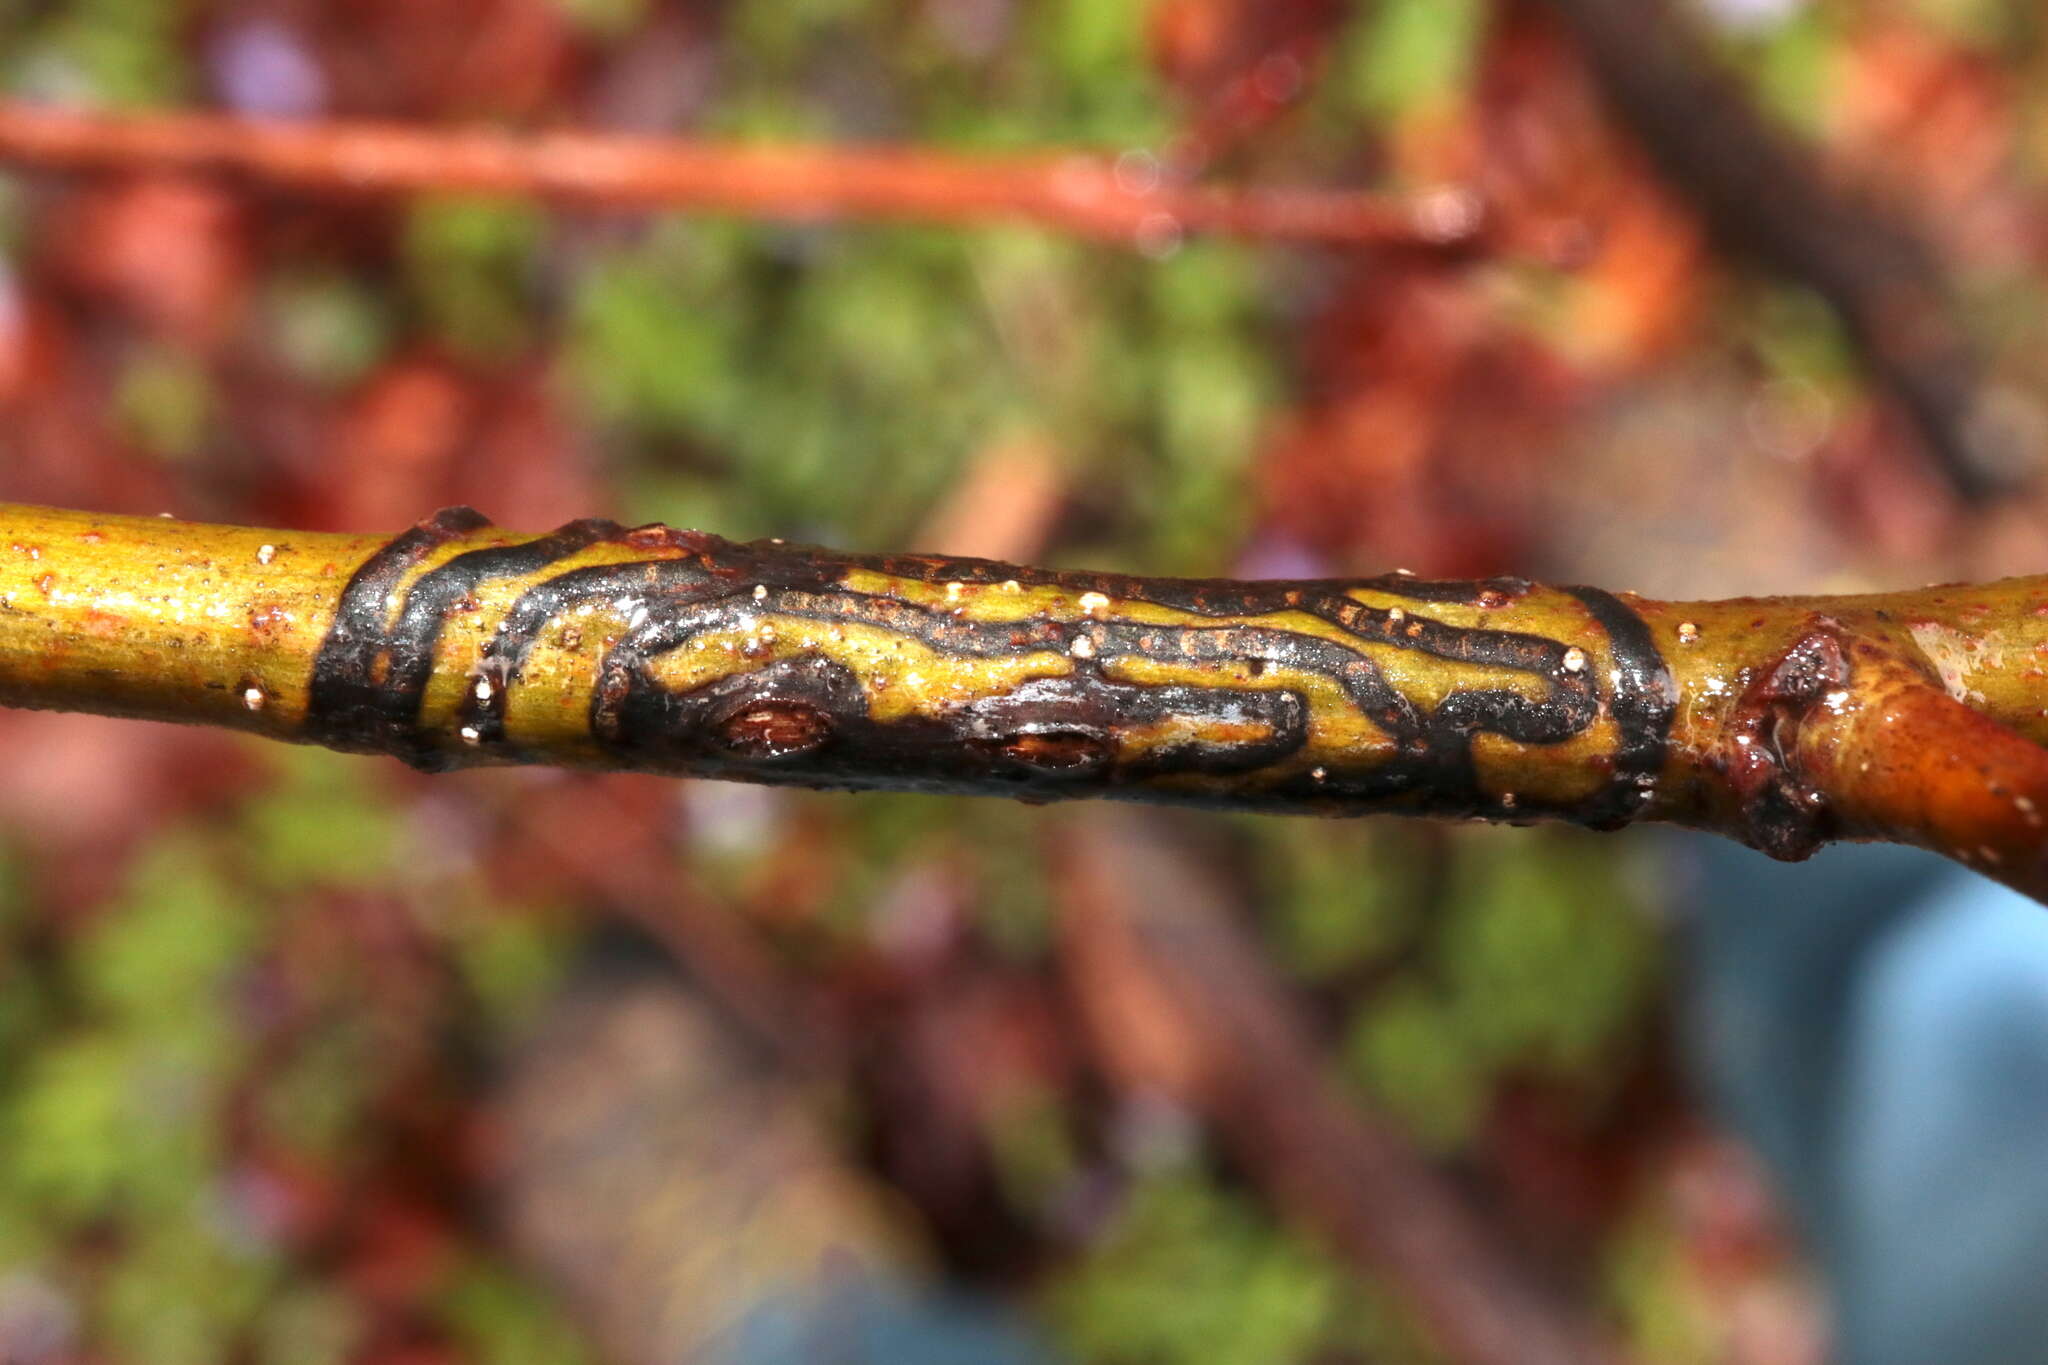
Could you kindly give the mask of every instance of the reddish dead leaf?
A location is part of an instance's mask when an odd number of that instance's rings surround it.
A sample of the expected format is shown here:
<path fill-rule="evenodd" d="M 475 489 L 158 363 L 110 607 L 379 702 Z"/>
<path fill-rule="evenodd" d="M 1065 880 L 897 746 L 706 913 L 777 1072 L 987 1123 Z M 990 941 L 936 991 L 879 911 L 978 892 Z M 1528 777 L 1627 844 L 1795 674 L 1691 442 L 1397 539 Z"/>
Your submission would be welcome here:
<path fill-rule="evenodd" d="M 232 738 L 188 727 L 108 720 L 58 713 L 0 710 L 0 745 L 9 754 L 8 781 L 0 786 L 0 826 L 39 849 L 39 894 L 60 915 L 86 912 L 120 884 L 131 852 L 169 821 L 246 795 L 261 782 L 261 769 Z"/>
<path fill-rule="evenodd" d="M 473 385 L 451 366 L 425 354 L 416 354 L 388 363 L 354 395 L 332 428 L 318 479 L 320 527 L 348 528 L 404 523 L 418 517 L 420 508 L 441 505 L 447 472 L 471 435 L 480 410 Z"/>
<path fill-rule="evenodd" d="M 1861 26 L 1844 45 L 1840 94 L 1829 106 L 1833 134 L 1845 165 L 1954 246 L 1983 245 L 1987 231 L 1997 235 L 2012 192 L 2009 169 L 2018 138 L 2015 94 L 2010 76 L 1988 56 L 1959 49 L 1911 23 L 1877 21 Z"/>
<path fill-rule="evenodd" d="M 44 221 L 44 257 L 72 287 L 101 303 L 130 315 L 141 327 L 187 347 L 209 351 L 239 324 L 248 278 L 245 215 L 235 199 L 218 187 L 200 181 L 166 176 L 145 176 L 83 188 L 67 196 Z"/>
<path fill-rule="evenodd" d="M 1896 417 L 1867 404 L 1845 415 L 1814 452 L 1811 463 L 1814 515 L 1834 523 L 1845 537 L 1883 558 L 1923 561 L 1938 555 L 1958 525 L 1959 510 L 1946 488 L 1916 456 Z"/>
<path fill-rule="evenodd" d="M 534 116 L 552 107 L 566 92 L 577 54 L 565 9 L 546 0 L 366 0 L 346 7 L 322 9 L 314 34 L 332 84 L 335 113 L 418 119 Z"/>
<path fill-rule="evenodd" d="M 566 508 L 587 516 L 608 502 L 592 474 L 576 427 L 566 419 L 556 398 L 560 386 L 545 359 L 518 365 L 484 384 L 476 428 L 455 459 L 434 503 L 487 502 L 493 519 L 510 526 L 549 526 L 564 519 Z"/>
<path fill-rule="evenodd" d="M 21 299 L 19 313 L 8 319 L 0 309 L 0 325 L 12 326 L 7 377 L 13 381 L 0 390 L 0 494 L 24 502 L 95 507 L 114 512 L 153 513 L 179 505 L 179 493 L 171 471 L 160 462 L 143 459 L 115 434 L 112 423 L 111 380 L 103 360 L 47 291 L 35 291 Z"/>
<path fill-rule="evenodd" d="M 1422 269 L 1354 269 L 1308 336 L 1310 400 L 1271 440 L 1259 468 L 1270 527 L 1338 564 L 1394 564 L 1430 573 L 1485 574 L 1528 561 L 1536 529 L 1528 509 L 1576 388 L 1567 371 L 1533 340 L 1499 329 L 1482 299 L 1448 274 Z"/>
<path fill-rule="evenodd" d="M 1157 0 L 1150 9 L 1148 35 L 1154 63 L 1188 105 L 1181 134 L 1170 157 L 1172 172 L 1192 173 L 1243 146 L 1301 98 L 1348 8 L 1331 0 Z"/>

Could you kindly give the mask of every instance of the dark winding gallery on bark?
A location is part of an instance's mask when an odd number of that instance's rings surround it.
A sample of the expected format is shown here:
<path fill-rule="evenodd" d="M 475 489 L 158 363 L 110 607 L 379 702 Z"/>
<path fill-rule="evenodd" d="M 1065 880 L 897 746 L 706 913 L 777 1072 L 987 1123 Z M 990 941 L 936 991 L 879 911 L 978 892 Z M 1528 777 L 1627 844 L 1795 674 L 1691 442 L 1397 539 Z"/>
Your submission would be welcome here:
<path fill-rule="evenodd" d="M 1143 578 L 911 555 L 862 556 L 590 519 L 541 535 L 502 531 L 468 508 L 447 509 L 392 538 L 279 532 L 0 505 L 0 703 L 227 725 L 283 739 L 395 756 L 426 770 L 490 763 L 552 763 L 843 789 L 895 788 L 1050 799 L 1110 797 L 1278 812 L 1567 820 L 1606 829 L 1652 818 L 1716 829 L 1785 859 L 1837 838 L 1901 840 L 1938 850 L 2036 896 L 2046 892 L 2048 577 L 1856 597 L 1677 603 L 1509 578 L 1454 583 L 1409 577 L 1253 582 Z"/>

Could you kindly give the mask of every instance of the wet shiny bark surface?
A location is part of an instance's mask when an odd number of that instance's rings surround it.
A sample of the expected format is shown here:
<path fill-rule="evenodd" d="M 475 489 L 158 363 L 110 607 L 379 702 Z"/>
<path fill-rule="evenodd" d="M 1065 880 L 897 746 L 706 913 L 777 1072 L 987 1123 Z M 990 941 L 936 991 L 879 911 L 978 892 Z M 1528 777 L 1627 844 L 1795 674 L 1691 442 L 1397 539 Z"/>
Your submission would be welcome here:
<path fill-rule="evenodd" d="M 773 541 L 736 543 L 702 532 L 584 519 L 539 536 L 503 531 L 469 508 L 448 509 L 391 538 L 309 535 L 19 507 L 7 509 L 0 567 L 0 696 L 11 704 L 221 724 L 352 751 L 391 754 L 427 771 L 485 763 L 557 763 L 828 788 L 951 791 L 1040 801 L 1097 796 L 1324 815 L 1393 812 L 1517 821 L 1552 818 L 1610 829 L 1644 817 L 1712 827 L 1785 859 L 1838 837 L 1895 839 L 1935 848 L 2025 889 L 2038 889 L 2048 758 L 2037 745 L 2048 585 L 2037 579 L 1869 596 L 1676 603 L 1511 578 L 1440 582 L 1397 573 L 1355 580 L 1190 580 L 1067 571 L 922 555 L 854 556 Z"/>

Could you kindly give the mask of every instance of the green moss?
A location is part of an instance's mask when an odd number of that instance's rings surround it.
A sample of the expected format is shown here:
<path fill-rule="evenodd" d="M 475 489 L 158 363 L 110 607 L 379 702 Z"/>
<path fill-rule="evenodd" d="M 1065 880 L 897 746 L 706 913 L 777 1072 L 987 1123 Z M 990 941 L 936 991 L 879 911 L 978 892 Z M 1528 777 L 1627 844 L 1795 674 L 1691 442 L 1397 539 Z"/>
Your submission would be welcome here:
<path fill-rule="evenodd" d="M 979 864 L 977 910 L 980 927 L 998 949 L 1018 961 L 1042 961 L 1051 950 L 1056 912 L 1045 852 L 1044 812 L 983 803 L 962 811 L 966 836 Z"/>
<path fill-rule="evenodd" d="M 124 1178 L 125 1138 L 142 1116 L 131 1112 L 128 1100 L 130 1054 L 115 1037 L 94 1036 L 47 1040 L 18 1078 L 7 1103 L 5 1128 L 11 1157 L 6 1173 L 8 1184 L 40 1209 L 61 1220 L 78 1221 L 114 1211 Z"/>
<path fill-rule="evenodd" d="M 1068 1110 L 1059 1094 L 1044 1092 L 1014 1098 L 987 1127 L 987 1137 L 997 1176 L 1013 1207 L 1026 1210 L 1048 1210 L 1059 1196 L 1068 1190 L 1081 1164 L 1068 1123 Z"/>
<path fill-rule="evenodd" d="M 37 964 L 24 960 L 21 949 L 32 924 L 29 900 L 23 881 L 23 861 L 10 845 L 0 841 L 0 1077 L 16 1074 L 24 1058 L 48 1024 L 50 1009 L 50 984 Z"/>
<path fill-rule="evenodd" d="M 593 1358 L 547 1297 L 534 1286 L 489 1263 L 478 1261 L 462 1267 L 438 1297 L 438 1310 L 443 1323 L 468 1357 L 479 1365 L 584 1365 Z"/>
<path fill-rule="evenodd" d="M 571 321 L 570 372 L 587 406 L 611 427 L 608 443 L 632 463 L 680 465 L 639 484 L 656 498 L 635 513 L 730 517 L 727 525 L 871 547 L 906 544 L 968 458 L 1015 429 L 1022 414 L 1093 471 L 1082 496 L 1112 502 L 1151 544 L 1154 568 L 1216 569 L 1217 547 L 1233 544 L 1243 515 L 1242 480 L 1277 385 L 1261 329 L 1260 283 L 1244 252 L 1220 246 L 1191 247 L 1164 264 L 1016 230 L 960 233 L 905 229 L 841 229 L 828 235 L 743 233 L 716 225 L 670 225 L 593 265 Z"/>
<path fill-rule="evenodd" d="M 1342 1052 L 1348 1073 L 1378 1107 L 1399 1121 L 1420 1141 L 1433 1150 L 1453 1151 L 1471 1141 L 1492 1090 L 1487 1059 L 1473 1048 L 1459 1025 L 1463 1022 L 1437 993 L 1412 979 L 1377 993 L 1354 1014 Z"/>
<path fill-rule="evenodd" d="M 1385 822 L 1258 821 L 1248 821 L 1259 854 L 1260 880 L 1268 895 L 1265 921 L 1273 949 L 1290 972 L 1309 980 L 1325 980 L 1369 967 L 1403 947 L 1413 937 L 1424 902 L 1424 855 L 1407 827 Z"/>
<path fill-rule="evenodd" d="M 429 197 L 418 202 L 407 212 L 402 249 L 409 291 L 430 334 L 459 352 L 483 359 L 503 359 L 529 344 L 536 309 L 530 280 L 539 263 L 539 249 L 546 238 L 548 218 L 538 206 L 497 200 Z"/>
<path fill-rule="evenodd" d="M 74 948 L 73 969 L 82 1001 L 97 1016 L 148 1032 L 154 1039 L 210 1046 L 215 1030 L 224 1029 L 228 993 L 258 935 L 258 914 L 227 874 L 217 853 L 196 837 L 176 834 L 161 838 L 140 856 L 124 893 Z"/>
<path fill-rule="evenodd" d="M 575 949 L 566 928 L 529 907 L 479 905 L 455 918 L 451 931 L 457 966 L 467 987 L 489 1015 L 496 1030 L 509 1031 L 531 1016 L 562 978 Z"/>
<path fill-rule="evenodd" d="M 1427 106 L 1439 105 L 1457 95 L 1468 81 L 1489 10 L 1480 0 L 1381 0 L 1364 11 L 1367 17 L 1350 25 L 1332 76 L 1354 108 L 1374 116 L 1389 117 Z"/>
<path fill-rule="evenodd" d="M 232 1357 L 232 1348 L 249 1326 L 272 1278 L 270 1266 L 231 1251 L 192 1222 L 182 1226 L 170 1221 L 140 1227 L 108 1275 L 97 1305 L 93 1335 L 102 1339 L 113 1358 L 173 1365 L 212 1365 Z"/>
<path fill-rule="evenodd" d="M 1041 78 L 1030 106 L 1041 124 L 1041 142 L 1072 142 L 1109 147 L 1156 145 L 1170 129 L 1145 56 L 1143 5 L 1102 4 L 1093 0 L 1050 0 L 1029 10 L 1029 35 Z"/>
<path fill-rule="evenodd" d="M 1343 1272 L 1328 1260 L 1287 1235 L 1251 1206 L 1191 1173 L 1151 1178 L 1135 1191 L 1112 1233 L 1052 1283 L 1043 1302 L 1062 1343 L 1080 1361 L 1101 1365 L 1257 1365 L 1313 1358 L 1338 1329 L 1348 1289 Z"/>
<path fill-rule="evenodd" d="M 320 1021 L 269 1072 L 253 1106 L 263 1134 L 301 1156 L 342 1167 L 348 1166 L 351 1153 L 366 1155 L 373 1140 L 367 1107 L 382 1076 L 382 1041 L 366 1012 L 343 1011 Z"/>
<path fill-rule="evenodd" d="M 364 378 L 388 350 L 392 324 L 385 301 L 373 290 L 345 276 L 328 272 L 274 276 L 265 287 L 261 307 L 264 335 L 276 355 L 297 375 L 323 387 L 340 388 Z"/>
<path fill-rule="evenodd" d="M 844 40 L 870 25 L 879 8 L 874 0 L 749 0 L 732 8 L 729 33 L 750 65 L 765 66 L 774 74 L 785 75 L 803 58 L 827 43 Z M 785 86 L 781 91 L 785 99 L 789 93 Z"/>
<path fill-rule="evenodd" d="M 321 1285 L 287 1289 L 265 1304 L 254 1328 L 251 1352 L 257 1365 L 346 1365 L 357 1358 L 368 1327 L 361 1306 L 347 1294 Z"/>
<path fill-rule="evenodd" d="M 1552 830 L 1529 837 L 1502 839 L 1495 833 L 1461 841 L 1439 943 L 1439 970 L 1462 1037 L 1496 1064 L 1589 1079 L 1610 1071 L 1655 980 L 1657 957 L 1654 927 L 1626 873 L 1623 850 L 1595 837 Z"/>
<path fill-rule="evenodd" d="M 178 103 L 191 83 L 189 69 L 179 39 L 192 8 L 182 0 L 72 0 L 63 6 L 49 7 L 6 51 L 7 84 L 15 91 L 104 106 L 135 107 Z M 0 23 L 12 16 L 0 13 Z"/>
<path fill-rule="evenodd" d="M 390 881 L 407 847 L 399 814 L 374 786 L 375 765 L 364 760 L 310 748 L 265 749 L 279 773 L 273 787 L 242 806 L 237 821 L 240 837 L 237 841 L 249 872 L 264 888 L 278 893 L 318 886 L 353 886 Z"/>
<path fill-rule="evenodd" d="M 136 1228 L 186 1216 L 219 1161 L 219 1074 L 170 1048 L 102 1027 L 51 1040 L 30 1060 L 8 1098 L 3 1123 L 14 1156 L 4 1176 L 10 1192 L 56 1227 L 80 1227 L 115 1218 Z"/>
<path fill-rule="evenodd" d="M 581 30 L 595 37 L 609 40 L 627 37 L 646 19 L 650 11 L 650 0 L 552 0 L 553 4 L 571 19 Z"/>
<path fill-rule="evenodd" d="M 1704 1365 L 1721 1358 L 1709 1333 L 1703 1331 L 1696 1306 L 1685 1299 L 1678 1288 L 1690 1274 L 1685 1263 L 1686 1247 L 1666 1221 L 1640 1212 L 1630 1218 L 1612 1240 L 1603 1269 L 1604 1287 L 1629 1343 L 1638 1358 L 1676 1365 Z"/>
<path fill-rule="evenodd" d="M 1474 829 L 1457 833 L 1445 888 L 1425 900 L 1412 883 L 1398 893 L 1413 940 L 1394 938 L 1400 965 L 1392 980 L 1373 983 L 1360 993 L 1348 1021 L 1343 1053 L 1348 1077 L 1432 1149 L 1454 1152 L 1470 1142 L 1501 1079 L 1512 1076 L 1544 1078 L 1596 1108 L 1627 1068 L 1661 972 L 1656 931 L 1625 850 L 1571 830 L 1509 831 Z M 1370 892 L 1369 873 L 1358 892 L 1324 882 L 1279 928 L 1318 913 L 1337 920 Z M 1339 966 L 1371 960 L 1344 938 L 1339 924 L 1323 951 Z"/>
<path fill-rule="evenodd" d="M 1830 95 L 1838 77 L 1835 55 L 1840 48 L 1839 16 L 1828 13 L 1825 6 L 1805 6 L 1758 38 L 1746 63 L 1759 97 L 1769 114 L 1805 137 L 1816 138 L 1823 132 L 1821 121 L 1836 101 Z"/>
<path fill-rule="evenodd" d="M 2018 47 L 2033 20 L 2002 0 L 1909 0 L 1906 8 L 1942 36 L 1957 42 L 1992 49 L 2008 44 Z"/>
<path fill-rule="evenodd" d="M 130 439 L 152 455 L 169 460 L 184 460 L 198 455 L 214 418 L 215 400 L 211 378 L 200 357 L 176 347 L 147 345 L 136 348 L 120 368 L 113 401 L 119 421 Z"/>

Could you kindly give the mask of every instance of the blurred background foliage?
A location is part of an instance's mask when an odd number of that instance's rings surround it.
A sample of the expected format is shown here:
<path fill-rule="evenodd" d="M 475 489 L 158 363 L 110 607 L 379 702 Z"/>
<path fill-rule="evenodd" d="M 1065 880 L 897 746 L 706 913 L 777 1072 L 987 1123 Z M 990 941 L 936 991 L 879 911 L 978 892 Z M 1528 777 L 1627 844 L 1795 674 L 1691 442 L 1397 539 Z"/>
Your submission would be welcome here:
<path fill-rule="evenodd" d="M 1994 517 L 1956 553 L 1957 507 L 1811 294 L 1723 259 L 1611 123 L 1545 6 L 1513 0 L 366 0 L 14 0 L 0 5 L 0 89 L 64 103 L 692 135 L 1107 151 L 1130 175 L 1480 192 L 1497 220 L 1476 261 L 1156 237 L 1104 245 L 1031 229 L 773 223 L 443 198 L 333 201 L 190 177 L 0 179 L 0 497 L 301 527 L 390 530 L 456 500 L 523 528 L 595 513 L 869 548 L 918 548 L 1175 573 L 1525 572 L 1682 595 L 1883 585 L 2039 559 L 2037 534 Z M 500 1085 L 597 939 L 629 925 L 737 1030 L 775 1040 L 846 1163 L 927 1267 L 1015 1306 L 1066 1359 L 1109 1365 L 1430 1359 L 1400 1292 L 1336 1253 L 1172 1090 L 1133 1081 L 1074 1020 L 1101 982 L 1072 967 L 1065 849 L 1088 813 L 529 772 L 425 779 L 391 764 L 86 718 L 4 714 L 0 834 L 0 1352 L 8 1361 L 418 1365 L 598 1361 L 606 1328 L 503 1223 Z M 1672 1058 L 1663 916 L 1675 903 L 1659 844 L 1568 832 L 1176 818 L 1325 1046 L 1328 1075 L 1406 1135 L 1500 1240 L 1651 1362 L 1817 1360 L 1814 1295 L 1754 1172 L 1700 1110 Z M 1955 272 L 2021 419 L 2041 367 L 2044 44 L 2031 7 L 1984 0 L 1703 0 L 1692 8 L 1745 86 L 1840 174 L 1912 203 Z"/>

